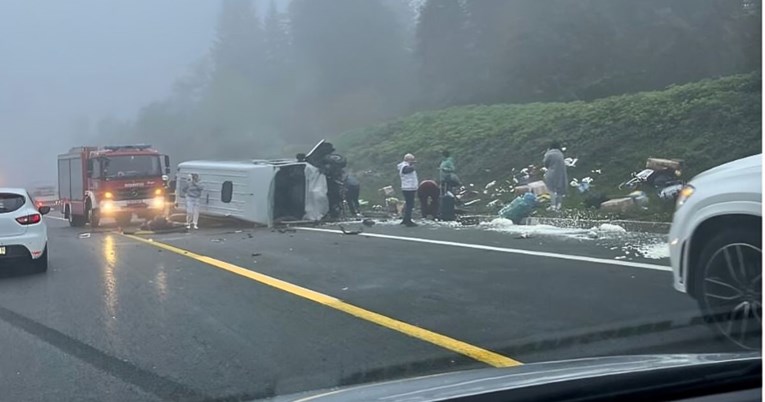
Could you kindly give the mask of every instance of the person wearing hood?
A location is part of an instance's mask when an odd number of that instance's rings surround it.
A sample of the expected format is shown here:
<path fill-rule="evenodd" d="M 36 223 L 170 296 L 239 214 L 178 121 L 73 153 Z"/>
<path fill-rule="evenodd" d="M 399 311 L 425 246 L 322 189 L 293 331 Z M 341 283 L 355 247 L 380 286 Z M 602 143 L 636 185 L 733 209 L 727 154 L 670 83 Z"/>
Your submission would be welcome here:
<path fill-rule="evenodd" d="M 413 154 L 408 153 L 404 156 L 404 160 L 397 165 L 397 169 L 401 180 L 401 188 L 405 199 L 404 214 L 401 224 L 411 227 L 417 226 L 417 224 L 412 221 L 412 212 L 414 208 L 415 198 L 419 183 L 415 166 L 416 160 Z"/>
<path fill-rule="evenodd" d="M 199 175 L 195 173 L 192 173 L 187 181 L 184 182 L 180 192 L 185 197 L 186 209 L 186 225 L 187 229 L 191 229 L 193 224 L 193 229 L 198 229 L 198 224 L 200 204 L 200 200 L 204 186 L 201 185 Z"/>
<path fill-rule="evenodd" d="M 557 141 L 553 141 L 550 145 L 548 151 L 544 154 L 543 165 L 547 170 L 544 175 L 544 181 L 551 196 L 550 203 L 550 209 L 556 211 L 560 210 L 562 202 L 562 198 L 566 195 L 568 180 L 564 155 L 561 149 L 561 144 Z"/>

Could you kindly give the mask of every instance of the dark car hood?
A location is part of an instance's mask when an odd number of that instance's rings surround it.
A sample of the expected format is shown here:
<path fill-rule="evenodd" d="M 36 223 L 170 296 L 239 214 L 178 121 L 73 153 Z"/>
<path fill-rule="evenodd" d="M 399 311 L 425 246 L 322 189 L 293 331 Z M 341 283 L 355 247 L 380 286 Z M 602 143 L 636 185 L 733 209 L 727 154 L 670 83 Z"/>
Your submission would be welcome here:
<path fill-rule="evenodd" d="M 509 368 L 491 368 L 447 373 L 394 381 L 377 383 L 276 397 L 271 401 L 315 401 L 319 402 L 340 401 L 436 401 L 491 392 L 526 388 L 548 384 L 645 371 L 697 367 L 741 361 L 742 363 L 759 361 L 761 357 L 759 353 L 743 353 L 739 354 L 689 354 L 626 356 L 591 358 L 530 364 Z"/>

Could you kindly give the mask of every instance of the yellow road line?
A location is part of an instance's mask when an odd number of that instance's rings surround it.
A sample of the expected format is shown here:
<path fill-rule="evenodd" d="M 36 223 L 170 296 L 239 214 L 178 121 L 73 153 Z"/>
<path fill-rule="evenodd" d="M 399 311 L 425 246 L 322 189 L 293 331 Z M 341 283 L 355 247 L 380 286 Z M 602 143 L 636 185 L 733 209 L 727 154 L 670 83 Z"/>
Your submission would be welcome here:
<path fill-rule="evenodd" d="M 128 238 L 188 257 L 212 266 L 253 280 L 283 291 L 326 306 L 407 335 L 466 356 L 495 367 L 506 367 L 522 365 L 522 363 L 516 360 L 444 335 L 425 329 L 352 305 L 341 300 L 276 278 L 246 269 L 233 264 L 200 254 L 195 253 L 160 242 L 131 235 L 124 235 Z"/>

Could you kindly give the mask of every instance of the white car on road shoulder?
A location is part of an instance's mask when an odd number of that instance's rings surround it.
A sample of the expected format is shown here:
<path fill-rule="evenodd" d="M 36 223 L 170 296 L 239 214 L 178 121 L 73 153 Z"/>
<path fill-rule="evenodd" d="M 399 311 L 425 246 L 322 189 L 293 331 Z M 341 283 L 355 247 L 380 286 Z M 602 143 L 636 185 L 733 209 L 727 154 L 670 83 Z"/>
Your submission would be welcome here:
<path fill-rule="evenodd" d="M 675 289 L 688 294 L 698 301 L 705 319 L 729 340 L 746 349 L 760 349 L 762 334 L 762 255 L 761 251 L 762 233 L 762 154 L 737 160 L 711 169 L 696 176 L 684 187 L 678 199 L 670 233 L 670 255 Z"/>
<path fill-rule="evenodd" d="M 0 268 L 9 263 L 13 263 L 31 261 L 36 271 L 43 272 L 47 270 L 48 262 L 47 243 L 48 245 L 47 228 L 42 216 L 51 211 L 49 206 L 36 207 L 34 200 L 26 190 L 17 188 L 0 188 Z"/>

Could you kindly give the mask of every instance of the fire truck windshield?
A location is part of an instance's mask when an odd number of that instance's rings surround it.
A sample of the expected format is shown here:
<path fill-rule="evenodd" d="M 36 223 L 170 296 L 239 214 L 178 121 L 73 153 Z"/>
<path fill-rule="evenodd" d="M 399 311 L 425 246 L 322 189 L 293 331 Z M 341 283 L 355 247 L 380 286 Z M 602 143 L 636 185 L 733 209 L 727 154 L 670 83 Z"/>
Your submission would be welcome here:
<path fill-rule="evenodd" d="M 103 177 L 108 179 L 110 178 L 133 177 L 138 177 L 161 176 L 161 171 L 160 160 L 158 156 L 154 155 L 126 155 L 124 156 L 113 156 L 107 157 L 102 160 L 103 172 Z"/>

